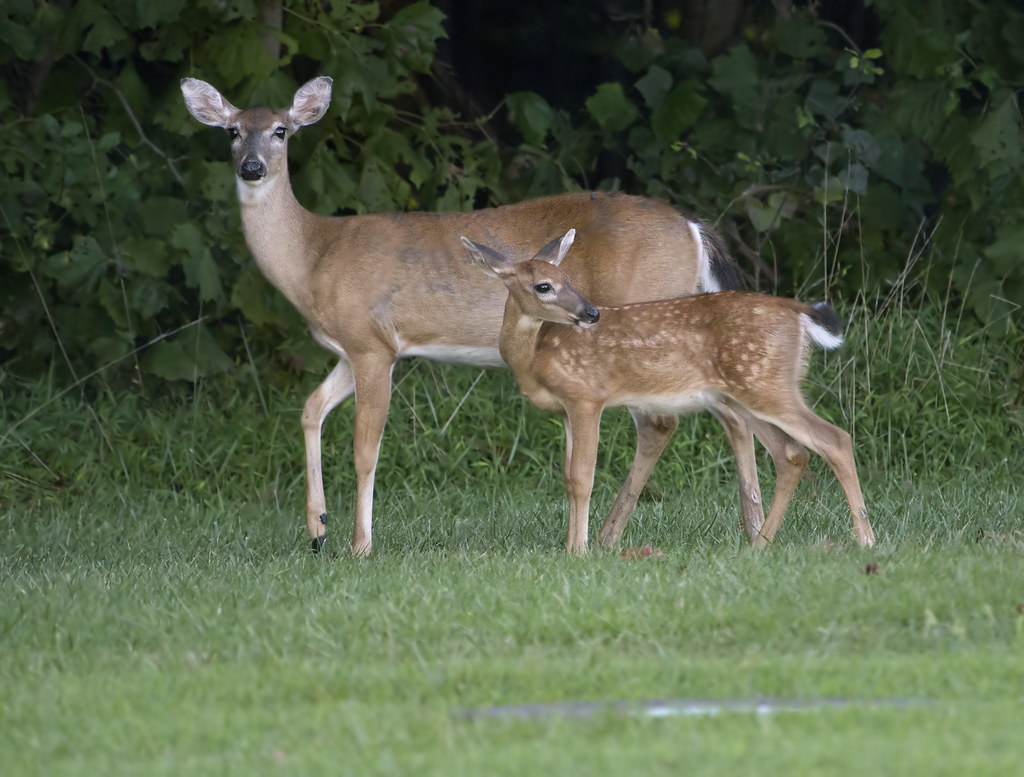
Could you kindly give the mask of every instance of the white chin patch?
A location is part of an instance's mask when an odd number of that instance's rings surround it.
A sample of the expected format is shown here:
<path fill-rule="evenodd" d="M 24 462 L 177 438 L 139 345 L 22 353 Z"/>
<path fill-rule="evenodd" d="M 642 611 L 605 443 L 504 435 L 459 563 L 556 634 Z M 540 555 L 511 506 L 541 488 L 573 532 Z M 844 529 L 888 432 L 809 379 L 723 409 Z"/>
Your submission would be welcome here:
<path fill-rule="evenodd" d="M 588 329 L 593 326 L 595 322 L 588 322 L 581 320 L 577 321 L 577 326 L 582 329 Z"/>

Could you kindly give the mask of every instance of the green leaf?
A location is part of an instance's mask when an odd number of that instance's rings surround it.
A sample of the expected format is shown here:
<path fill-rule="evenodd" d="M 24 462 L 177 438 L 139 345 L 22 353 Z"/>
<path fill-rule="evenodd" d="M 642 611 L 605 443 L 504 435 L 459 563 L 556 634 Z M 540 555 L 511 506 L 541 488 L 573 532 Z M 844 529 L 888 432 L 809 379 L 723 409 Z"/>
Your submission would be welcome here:
<path fill-rule="evenodd" d="M 819 56 L 825 52 L 827 47 L 827 37 L 824 30 L 819 26 L 812 23 L 805 15 L 796 15 L 788 17 L 777 16 L 775 22 L 774 31 L 776 44 L 781 52 L 796 59 L 810 59 Z"/>
<path fill-rule="evenodd" d="M 142 369 L 166 380 L 180 380 L 191 381 L 198 377 L 229 371 L 233 366 L 233 362 L 223 351 L 211 335 L 207 327 L 199 326 L 168 339 L 157 342 L 143 353 L 140 362 Z"/>
<path fill-rule="evenodd" d="M 795 197 L 787 192 L 774 192 L 767 198 L 767 202 L 763 204 L 754 197 L 747 197 L 745 204 L 745 210 L 749 219 L 756 230 L 760 232 L 767 232 L 778 227 L 783 219 L 790 219 L 795 215 L 797 205 Z"/>
<path fill-rule="evenodd" d="M 1000 99 L 992 101 L 998 106 L 989 111 L 979 127 L 971 135 L 971 143 L 977 151 L 983 165 L 991 165 L 995 163 L 1002 163 L 1007 166 L 1015 166 L 1024 160 L 1024 136 L 1022 130 L 1019 106 L 1013 94 L 1004 92 Z"/>
<path fill-rule="evenodd" d="M 638 111 L 632 102 L 626 97 L 622 85 L 616 82 L 600 84 L 595 94 L 587 99 L 585 103 L 587 110 L 602 128 L 614 132 L 624 130 L 632 124 L 638 116 Z"/>
<path fill-rule="evenodd" d="M 176 226 L 171 235 L 171 245 L 185 252 L 181 265 L 185 273 L 187 286 L 198 289 L 201 299 L 219 301 L 223 299 L 223 295 L 218 268 L 197 227 L 189 222 Z"/>
<path fill-rule="evenodd" d="M 424 0 L 401 9 L 385 26 L 385 33 L 390 40 L 389 52 L 414 72 L 429 73 L 438 39 L 448 37 L 443 28 L 444 14 Z"/>
<path fill-rule="evenodd" d="M 133 236 L 124 240 L 121 245 L 121 261 L 126 267 L 154 278 L 164 278 L 169 271 L 171 264 L 165 241 L 137 236 Z"/>
<path fill-rule="evenodd" d="M 868 176 L 868 170 L 860 162 L 855 162 L 848 165 L 844 165 L 838 172 L 838 178 L 841 186 L 846 190 L 852 191 L 864 196 L 867 192 Z"/>
<path fill-rule="evenodd" d="M 673 85 L 673 77 L 668 71 L 654 64 L 645 75 L 636 82 L 636 87 L 643 97 L 647 106 L 652 109 L 657 108 L 662 99 L 666 95 Z"/>
<path fill-rule="evenodd" d="M 509 118 L 528 143 L 542 147 L 554 118 L 554 113 L 550 106 L 544 98 L 533 92 L 523 91 L 509 94 L 506 99 L 509 112 Z"/>
<path fill-rule="evenodd" d="M 0 47 L 0 62 L 10 62 L 11 56 L 3 54 L 3 49 L 7 48 L 14 57 L 26 61 L 32 61 L 36 48 L 37 36 L 30 27 L 18 23 L 8 18 L 0 24 Z"/>
<path fill-rule="evenodd" d="M 187 206 L 179 197 L 152 196 L 146 198 L 138 204 L 138 214 L 142 220 L 142 228 L 145 234 L 161 237 L 165 237 L 176 226 L 188 221 L 190 217 Z M 226 167 L 223 162 L 219 162 L 215 165 L 222 169 Z"/>
<path fill-rule="evenodd" d="M 1003 225 L 998 231 L 994 242 L 984 249 L 983 253 L 991 263 L 991 270 L 993 274 L 1000 275 L 1009 274 L 1020 266 L 1024 249 L 1024 226 L 1016 224 Z"/>
<path fill-rule="evenodd" d="M 127 40 L 129 36 L 124 28 L 112 14 L 93 0 L 83 0 L 76 9 L 80 15 L 80 19 L 87 24 L 89 30 L 82 45 L 83 50 L 95 54 L 102 54 L 104 50 L 123 40 Z"/>
<path fill-rule="evenodd" d="M 177 20 L 186 4 L 186 0 L 161 0 L 157 2 L 150 0 L 135 0 L 135 10 L 137 22 L 140 28 L 157 28 L 159 25 Z"/>
<path fill-rule="evenodd" d="M 210 38 L 203 47 L 202 54 L 218 72 L 222 73 L 228 85 L 233 86 L 248 78 L 266 79 L 278 68 L 278 62 L 270 53 L 264 44 L 257 26 L 250 24 L 228 25 L 223 31 Z"/>
<path fill-rule="evenodd" d="M 240 273 L 232 289 L 231 296 L 231 304 L 241 311 L 247 319 L 258 325 L 281 325 L 283 322 L 280 311 L 275 304 L 275 297 L 277 293 L 263 277 L 255 266 L 249 266 Z"/>
<path fill-rule="evenodd" d="M 91 236 L 79 235 L 75 237 L 72 250 L 51 255 L 43 262 L 43 271 L 46 276 L 55 280 L 64 287 L 91 287 L 93 283 L 105 269 L 109 261 L 109 257 L 97 241 Z"/>
<path fill-rule="evenodd" d="M 639 34 L 629 34 L 615 46 L 615 53 L 618 59 L 633 73 L 639 72 L 651 65 L 652 61 L 664 52 L 665 45 L 657 28 L 649 27 Z"/>
<path fill-rule="evenodd" d="M 740 44 L 733 47 L 729 53 L 714 59 L 712 68 L 713 74 L 709 81 L 710 85 L 718 92 L 729 97 L 742 104 L 748 104 L 757 102 L 759 75 L 757 62 L 755 56 L 746 44 Z"/>
<path fill-rule="evenodd" d="M 813 190 L 813 197 L 815 201 L 821 204 L 828 204 L 842 200 L 844 195 L 844 187 L 842 182 L 837 176 L 829 175 Z"/>
<path fill-rule="evenodd" d="M 684 131 L 695 124 L 707 104 L 707 100 L 702 96 L 700 83 L 692 79 L 673 88 L 664 98 L 652 113 L 651 126 L 659 142 L 669 143 L 677 139 Z"/>
<path fill-rule="evenodd" d="M 811 82 L 805 103 L 806 108 L 811 114 L 825 117 L 829 120 L 834 121 L 849 107 L 849 99 L 839 94 L 839 86 L 833 81 L 822 78 L 818 78 Z"/>

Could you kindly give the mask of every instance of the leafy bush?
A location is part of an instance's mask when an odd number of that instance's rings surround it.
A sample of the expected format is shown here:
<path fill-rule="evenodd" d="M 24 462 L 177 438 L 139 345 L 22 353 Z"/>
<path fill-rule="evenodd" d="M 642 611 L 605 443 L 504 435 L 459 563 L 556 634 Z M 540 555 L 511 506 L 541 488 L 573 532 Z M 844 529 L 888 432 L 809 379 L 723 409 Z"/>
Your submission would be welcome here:
<path fill-rule="evenodd" d="M 191 120 L 182 104 L 177 81 L 186 74 L 210 80 L 237 104 L 286 105 L 298 84 L 321 72 L 336 76 L 333 109 L 323 121 L 299 134 L 291 146 L 296 194 L 309 208 L 324 213 L 414 209 L 465 209 L 583 186 L 629 189 L 666 198 L 716 221 L 749 271 L 767 289 L 881 299 L 893 284 L 935 295 L 1019 339 L 1019 306 L 1024 297 L 1024 271 L 1017 255 L 1024 215 L 1024 155 L 1018 94 L 1024 79 L 1023 14 L 1008 2 L 934 4 L 927 29 L 901 2 L 877 0 L 872 5 L 882 35 L 862 48 L 836 25 L 816 16 L 816 7 L 753 19 L 744 40 L 712 60 L 682 38 L 678 14 L 619 35 L 612 48 L 629 77 L 596 85 L 580 106 L 553 106 L 532 91 L 507 95 L 504 111 L 472 122 L 430 99 L 422 84 L 444 32 L 442 13 L 427 2 L 413 2 L 385 18 L 378 3 L 179 0 L 152 4 L 106 0 L 48 3 L 12 0 L 0 12 L 0 117 L 0 360 L 21 375 L 38 376 L 54 364 L 73 379 L 118 362 L 123 378 L 185 380 L 230 370 L 259 352 L 265 371 L 320 366 L 324 359 L 289 306 L 259 275 L 242 240 L 225 138 Z M 904 256 L 925 256 L 929 267 L 908 284 Z"/>
<path fill-rule="evenodd" d="M 906 257 L 925 241 L 931 248 L 927 290 L 945 295 L 947 283 L 981 321 L 1006 323 L 1024 300 L 1024 265 L 1018 259 L 1024 208 L 1024 144 L 1018 94 L 1024 83 L 1024 55 L 1020 43 L 1024 14 L 1007 3 L 930 3 L 926 26 L 904 3 L 884 0 L 872 4 L 883 26 L 877 45 L 862 51 L 843 30 L 816 15 L 815 7 L 767 18 L 748 28 L 746 39 L 711 60 L 668 28 L 637 29 L 619 41 L 616 53 L 632 80 L 596 85 L 582 116 L 560 111 L 532 92 L 509 97 L 509 119 L 522 138 L 512 168 L 524 173 L 523 194 L 572 184 L 580 171 L 595 171 L 603 155 L 614 155 L 619 177 L 590 182 L 601 188 L 629 188 L 669 199 L 717 221 L 751 271 L 769 289 L 791 290 L 820 280 L 823 258 L 828 290 L 850 297 L 861 290 L 880 295 L 900 279 Z"/>

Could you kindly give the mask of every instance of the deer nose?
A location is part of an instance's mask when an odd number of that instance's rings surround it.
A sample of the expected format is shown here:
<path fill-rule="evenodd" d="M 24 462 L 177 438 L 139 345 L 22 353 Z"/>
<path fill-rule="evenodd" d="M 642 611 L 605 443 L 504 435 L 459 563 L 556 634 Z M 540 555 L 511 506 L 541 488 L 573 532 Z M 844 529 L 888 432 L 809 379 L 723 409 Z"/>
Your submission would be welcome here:
<path fill-rule="evenodd" d="M 585 308 L 581 318 L 591 324 L 595 323 L 600 319 L 599 311 L 594 307 L 589 305 Z"/>
<path fill-rule="evenodd" d="M 239 168 L 239 176 L 244 180 L 251 181 L 260 179 L 266 175 L 266 169 L 262 162 L 256 158 L 245 158 Z"/>

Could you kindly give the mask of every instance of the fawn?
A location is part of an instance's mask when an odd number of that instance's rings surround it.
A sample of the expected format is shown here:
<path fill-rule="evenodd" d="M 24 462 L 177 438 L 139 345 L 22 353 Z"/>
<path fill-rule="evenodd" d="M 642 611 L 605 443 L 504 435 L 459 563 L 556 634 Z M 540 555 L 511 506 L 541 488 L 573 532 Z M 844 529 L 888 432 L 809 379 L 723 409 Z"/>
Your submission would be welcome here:
<path fill-rule="evenodd" d="M 565 475 L 569 514 L 566 550 L 581 553 L 587 548 L 589 503 L 593 484 L 601 414 L 605 408 L 626 405 L 653 413 L 671 415 L 724 404 L 743 419 L 758 419 L 773 425 L 825 459 L 842 485 L 851 513 L 856 541 L 863 547 L 875 544 L 857 475 L 850 435 L 811 412 L 800 393 L 800 384 L 805 375 L 810 343 L 834 350 L 843 340 L 836 312 L 825 303 L 810 304 L 748 292 L 728 291 L 613 307 L 595 307 L 576 291 L 559 265 L 576 236 L 570 229 L 555 248 L 549 245 L 531 260 L 514 263 L 497 251 L 461 238 L 472 257 L 485 272 L 503 281 L 508 291 L 500 337 L 500 355 L 513 371 L 523 393 L 540 408 L 563 413 L 566 432 Z M 774 537 L 793 492 L 779 494 L 760 533 L 762 544 Z M 747 434 L 751 457 L 753 441 Z"/>

